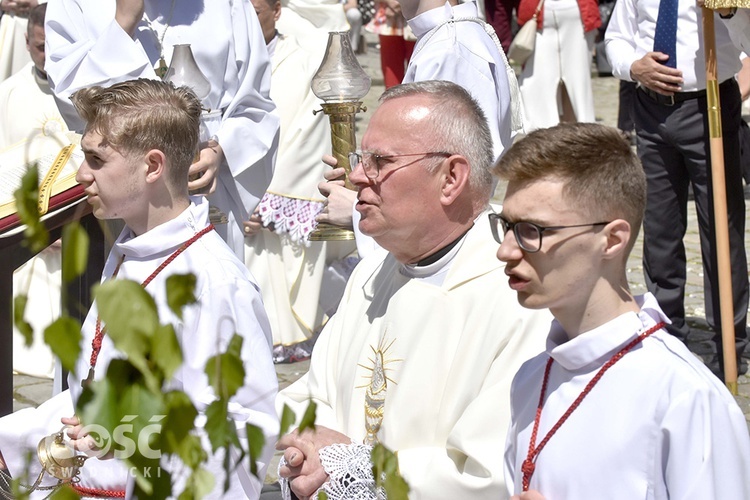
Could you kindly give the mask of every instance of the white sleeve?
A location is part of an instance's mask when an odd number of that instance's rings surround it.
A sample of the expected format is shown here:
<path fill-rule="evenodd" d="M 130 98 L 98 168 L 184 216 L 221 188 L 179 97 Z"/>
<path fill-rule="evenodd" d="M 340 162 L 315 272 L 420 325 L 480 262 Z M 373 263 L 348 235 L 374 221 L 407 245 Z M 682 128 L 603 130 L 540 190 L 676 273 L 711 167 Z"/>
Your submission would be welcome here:
<path fill-rule="evenodd" d="M 695 391 L 687 391 L 673 400 L 661 423 L 660 446 L 655 447 L 657 454 L 654 466 L 660 468 L 655 477 L 664 477 L 670 500 L 712 500 L 750 498 L 750 479 L 747 474 L 750 469 L 750 440 L 748 436 L 747 424 L 741 410 L 728 395 L 724 398 L 717 390 L 700 389 Z"/>
<path fill-rule="evenodd" d="M 614 76 L 624 81 L 633 81 L 630 72 L 631 66 L 637 59 L 635 39 L 637 30 L 636 21 L 637 17 L 635 4 L 633 0 L 618 0 L 613 9 L 605 35 L 605 48 L 607 57 L 611 65 Z"/>
<path fill-rule="evenodd" d="M 243 206 L 250 214 L 257 205 L 271 181 L 279 140 L 280 119 L 275 111 L 275 106 L 270 97 L 271 67 L 268 53 L 258 19 L 249 1 L 236 0 L 231 2 L 235 60 L 226 63 L 237 67 L 237 87 L 232 95 L 229 91 L 221 103 L 223 112 L 221 125 L 216 135 L 223 151 L 232 176 L 235 180 Z"/>
<path fill-rule="evenodd" d="M 49 2 L 45 23 L 45 46 L 46 56 L 45 67 L 60 110 L 70 129 L 81 132 L 84 125 L 69 99 L 71 94 L 80 89 L 94 85 L 107 85 L 140 77 L 155 79 L 156 75 L 147 56 L 140 43 L 129 36 L 114 19 L 114 3 L 100 0 L 95 3 L 85 0 Z"/>

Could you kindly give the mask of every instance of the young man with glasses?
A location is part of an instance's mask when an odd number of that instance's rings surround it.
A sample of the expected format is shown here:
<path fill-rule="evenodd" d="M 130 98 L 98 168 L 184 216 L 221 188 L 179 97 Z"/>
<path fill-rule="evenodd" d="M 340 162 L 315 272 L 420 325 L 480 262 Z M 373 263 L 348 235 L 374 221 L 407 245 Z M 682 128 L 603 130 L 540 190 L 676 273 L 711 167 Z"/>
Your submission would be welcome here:
<path fill-rule="evenodd" d="M 503 499 L 502 451 L 509 420 L 507 400 L 510 380 L 522 362 L 542 350 L 544 334 L 551 318 L 544 312 L 526 311 L 516 303 L 511 290 L 502 283 L 504 267 L 496 258 L 487 218 L 492 181 L 489 170 L 493 158 L 491 137 L 481 109 L 465 90 L 450 82 L 431 81 L 394 86 L 384 93 L 363 137 L 350 180 L 360 190 L 356 210 L 361 214 L 360 229 L 387 250 L 364 258 L 351 275 L 338 310 L 326 326 L 314 347 L 309 373 L 280 394 L 277 406 L 288 402 L 300 416 L 311 398 L 317 403 L 316 432 L 291 433 L 280 440 L 278 447 L 285 450 L 280 476 L 291 480 L 282 485 L 301 497 L 313 496 L 321 485 L 330 499 L 375 498 L 369 452 L 377 442 L 398 453 L 399 469 L 415 497 L 434 499 Z"/>
<path fill-rule="evenodd" d="M 509 182 L 501 215 L 490 215 L 493 233 L 500 246 L 496 257 L 506 263 L 507 280 L 522 306 L 532 309 L 549 308 L 555 318 L 547 340 L 547 350 L 522 365 L 511 387 L 512 418 L 505 454 L 505 476 L 513 500 L 566 499 L 699 499 L 750 498 L 750 441 L 744 415 L 726 388 L 687 348 L 664 328 L 669 321 L 650 292 L 635 298 L 628 289 L 625 266 L 641 225 L 646 197 L 645 175 L 628 142 L 618 130 L 595 124 L 569 124 L 536 131 L 514 145 L 498 164 L 494 172 Z"/>

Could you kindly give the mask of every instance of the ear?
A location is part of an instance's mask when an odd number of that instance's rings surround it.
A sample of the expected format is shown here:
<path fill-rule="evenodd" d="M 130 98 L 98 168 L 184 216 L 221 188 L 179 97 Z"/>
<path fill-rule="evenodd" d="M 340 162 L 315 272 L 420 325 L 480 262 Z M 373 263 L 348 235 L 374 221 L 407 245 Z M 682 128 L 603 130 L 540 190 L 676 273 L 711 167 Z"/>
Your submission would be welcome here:
<path fill-rule="evenodd" d="M 274 21 L 278 21 L 280 17 L 281 13 L 281 2 L 279 1 L 274 4 L 273 9 L 273 15 Z"/>
<path fill-rule="evenodd" d="M 157 149 L 151 149 L 144 156 L 144 160 L 147 168 L 146 173 L 146 183 L 153 183 L 162 178 L 162 177 L 166 178 L 166 158 L 163 152 Z"/>
<path fill-rule="evenodd" d="M 605 259 L 612 259 L 621 257 L 628 252 L 628 245 L 632 233 L 630 223 L 623 219 L 616 219 L 604 227 L 604 234 L 606 237 L 606 243 L 602 254 Z"/>
<path fill-rule="evenodd" d="M 441 198 L 441 203 L 445 206 L 451 205 L 468 188 L 470 172 L 470 167 L 467 159 L 460 155 L 454 155 L 444 160 L 440 168 L 442 173 Z"/>

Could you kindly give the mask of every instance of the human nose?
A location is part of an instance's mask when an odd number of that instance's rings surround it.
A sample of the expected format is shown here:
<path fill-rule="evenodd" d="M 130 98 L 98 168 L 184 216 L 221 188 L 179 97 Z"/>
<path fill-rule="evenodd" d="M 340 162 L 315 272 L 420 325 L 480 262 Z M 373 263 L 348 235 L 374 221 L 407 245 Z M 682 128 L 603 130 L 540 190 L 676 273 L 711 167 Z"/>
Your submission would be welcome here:
<path fill-rule="evenodd" d="M 359 161 L 356 165 L 351 166 L 352 170 L 349 175 L 349 179 L 351 183 L 355 185 L 362 184 L 366 184 L 372 181 L 368 178 L 365 173 L 363 162 Z"/>
<path fill-rule="evenodd" d="M 81 164 L 79 168 L 76 173 L 75 180 L 80 184 L 88 184 L 92 181 L 91 170 L 86 159 Z"/>
<path fill-rule="evenodd" d="M 523 251 L 518 243 L 514 230 L 507 230 L 503 238 L 503 241 L 500 245 L 497 251 L 497 258 L 503 262 L 507 262 L 521 259 L 523 255 Z"/>

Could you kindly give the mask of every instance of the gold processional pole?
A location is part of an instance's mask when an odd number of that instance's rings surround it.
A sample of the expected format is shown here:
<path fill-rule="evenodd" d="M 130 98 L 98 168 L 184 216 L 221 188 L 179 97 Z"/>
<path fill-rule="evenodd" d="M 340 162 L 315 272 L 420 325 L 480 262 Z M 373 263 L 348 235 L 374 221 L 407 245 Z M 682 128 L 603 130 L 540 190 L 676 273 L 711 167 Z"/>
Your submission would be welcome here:
<path fill-rule="evenodd" d="M 722 346 L 725 383 L 732 394 L 737 396 L 737 357 L 734 327 L 734 307 L 733 302 L 726 188 L 721 112 L 717 70 L 716 51 L 713 9 L 739 7 L 750 7 L 750 3 L 745 0 L 706 0 L 703 9 L 703 20 L 708 116 L 712 187 L 714 206 L 714 218 L 717 259 Z"/>
<path fill-rule="evenodd" d="M 330 32 L 325 56 L 312 81 L 311 87 L 315 95 L 324 101 L 322 111 L 329 117 L 332 140 L 332 155 L 336 158 L 338 167 L 343 167 L 346 171 L 344 180 L 346 188 L 355 190 L 348 178 L 351 171 L 348 155 L 356 150 L 355 123 L 355 116 L 358 111 L 367 111 L 361 100 L 370 89 L 371 81 L 358 62 L 350 44 L 349 33 L 345 32 Z M 316 228 L 308 237 L 310 241 L 350 240 L 354 238 L 354 234 L 351 230 L 342 228 L 326 223 L 319 223 Z"/>

